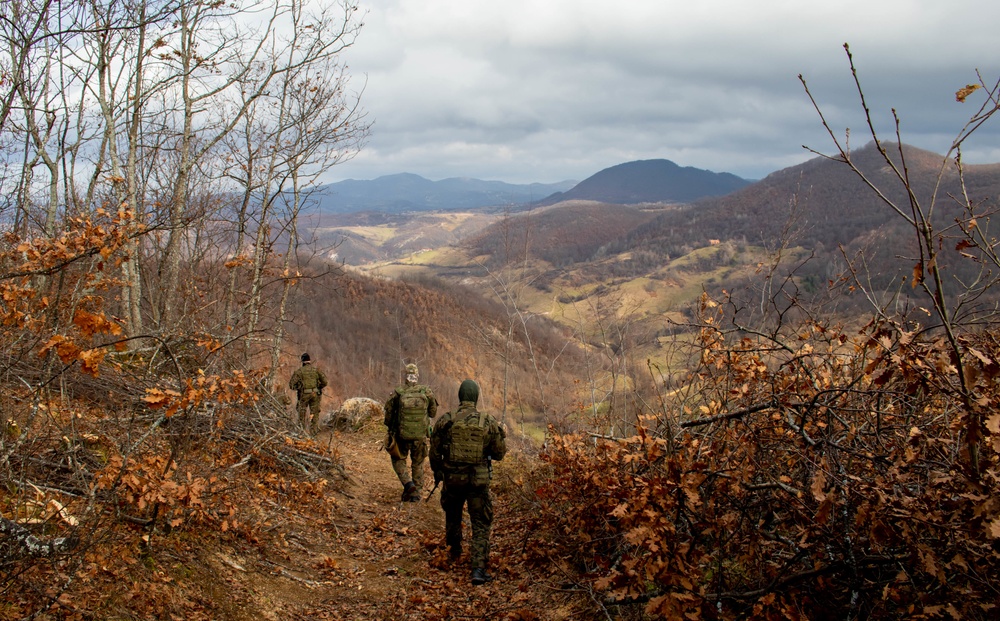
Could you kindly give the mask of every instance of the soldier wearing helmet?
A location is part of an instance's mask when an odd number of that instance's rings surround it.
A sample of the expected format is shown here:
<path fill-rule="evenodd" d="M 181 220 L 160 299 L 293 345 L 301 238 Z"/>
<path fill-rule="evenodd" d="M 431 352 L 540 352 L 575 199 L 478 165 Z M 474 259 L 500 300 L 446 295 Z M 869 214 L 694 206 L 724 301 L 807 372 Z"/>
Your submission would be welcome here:
<path fill-rule="evenodd" d="M 322 371 L 312 365 L 309 353 L 303 353 L 300 358 L 302 366 L 294 372 L 289 382 L 289 389 L 296 391 L 297 399 L 297 415 L 298 421 L 304 431 L 312 435 L 316 435 L 320 418 L 320 407 L 322 392 L 327 385 L 327 380 Z"/>

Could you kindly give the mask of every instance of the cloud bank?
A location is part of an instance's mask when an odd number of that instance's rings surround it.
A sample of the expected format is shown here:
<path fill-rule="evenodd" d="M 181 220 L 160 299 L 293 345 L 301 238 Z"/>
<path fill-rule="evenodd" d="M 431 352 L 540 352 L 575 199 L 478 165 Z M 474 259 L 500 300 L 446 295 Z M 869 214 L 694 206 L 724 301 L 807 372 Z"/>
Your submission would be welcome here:
<path fill-rule="evenodd" d="M 521 183 L 582 179 L 602 169 L 630 160 L 666 158 L 676 163 L 755 179 L 813 157 L 802 145 L 829 153 L 831 144 L 798 78 L 801 73 L 834 129 L 842 138 L 849 127 L 853 146 L 860 147 L 870 141 L 843 45 L 849 43 L 868 102 L 884 140 L 895 136 L 891 109 L 897 110 L 904 142 L 943 153 L 984 99 L 981 91 L 963 104 L 955 101 L 956 90 L 978 80 L 977 69 L 988 84 L 1000 78 L 1000 4 L 992 0 L 882 0 L 823 2 L 712 0 L 684 4 L 659 0 L 635 0 L 617 5 L 595 0 L 372 0 L 360 3 L 366 22 L 358 42 L 345 55 L 356 88 L 365 85 L 362 103 L 374 123 L 371 141 L 354 159 L 335 168 L 328 180 L 365 179 L 407 171 L 432 179 L 471 177 Z M 971 162 L 1000 162 L 999 130 L 988 126 L 965 146 L 964 158 Z"/>

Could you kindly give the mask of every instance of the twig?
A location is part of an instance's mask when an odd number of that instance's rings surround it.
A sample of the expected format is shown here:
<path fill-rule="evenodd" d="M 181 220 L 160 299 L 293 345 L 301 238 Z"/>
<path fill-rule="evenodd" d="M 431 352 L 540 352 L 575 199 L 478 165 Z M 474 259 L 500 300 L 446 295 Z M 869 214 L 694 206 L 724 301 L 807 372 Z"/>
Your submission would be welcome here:
<path fill-rule="evenodd" d="M 774 400 L 752 406 L 742 410 L 724 413 L 700 419 L 682 422 L 679 427 L 688 428 L 708 425 L 721 420 L 726 420 L 743 417 L 760 411 L 775 407 L 779 404 Z"/>
<path fill-rule="evenodd" d="M 802 495 L 803 491 L 779 481 L 752 485 L 744 484 L 744 489 L 751 491 L 779 488 L 793 495 L 798 496 Z"/>
<path fill-rule="evenodd" d="M 59 553 L 71 551 L 80 543 L 76 537 L 62 537 L 45 540 L 40 539 L 31 534 L 26 528 L 6 518 L 0 517 L 0 534 L 4 535 L 16 545 L 18 549 L 33 557 L 47 557 Z"/>

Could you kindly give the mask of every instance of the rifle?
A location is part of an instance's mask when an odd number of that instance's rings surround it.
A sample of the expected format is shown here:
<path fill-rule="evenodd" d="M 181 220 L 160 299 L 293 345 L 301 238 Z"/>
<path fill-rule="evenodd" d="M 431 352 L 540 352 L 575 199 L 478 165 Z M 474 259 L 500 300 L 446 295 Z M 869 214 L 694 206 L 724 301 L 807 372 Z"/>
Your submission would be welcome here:
<path fill-rule="evenodd" d="M 389 414 L 388 427 L 389 434 L 395 437 L 398 433 L 399 421 L 399 409 L 398 394 L 396 394 L 392 402 L 392 410 Z"/>
<path fill-rule="evenodd" d="M 435 483 L 432 489 L 429 493 L 425 499 L 425 502 L 429 502 L 430 498 L 431 498 L 438 487 L 440 485 L 441 479 L 435 477 Z"/>

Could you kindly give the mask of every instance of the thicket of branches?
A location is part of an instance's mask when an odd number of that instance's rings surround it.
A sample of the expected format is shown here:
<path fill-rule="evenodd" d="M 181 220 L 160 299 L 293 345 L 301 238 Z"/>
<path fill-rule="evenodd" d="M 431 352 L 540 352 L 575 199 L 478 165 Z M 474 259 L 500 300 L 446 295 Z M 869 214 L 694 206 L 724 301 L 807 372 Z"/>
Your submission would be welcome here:
<path fill-rule="evenodd" d="M 54 607 L 101 617 L 116 590 L 106 587 L 127 577 L 131 569 L 170 531 L 226 534 L 253 539 L 291 503 L 308 503 L 318 499 L 329 481 L 339 481 L 343 473 L 336 455 L 298 434 L 284 408 L 264 386 L 268 369 L 244 370 L 223 355 L 221 343 L 195 328 L 171 340 L 145 335 L 131 337 L 106 309 L 116 284 L 113 264 L 124 242 L 128 226 L 98 210 L 92 219 L 72 219 L 58 237 L 22 240 L 9 233 L 0 255 L 0 341 L 4 354 L 0 362 L 0 409 L 3 413 L 0 454 L 0 587 L 6 606 L 2 618 L 27 618 Z M 163 610 L 168 594 L 138 589 L 133 604 Z M 142 340 L 144 347 L 129 348 L 132 339 Z"/>
<path fill-rule="evenodd" d="M 868 179 L 833 131 L 834 159 L 861 178 L 910 232 L 912 251 L 897 249 L 896 260 L 911 274 L 906 291 L 877 288 L 862 255 L 844 256 L 848 271 L 830 283 L 832 296 L 861 297 L 871 309 L 867 321 L 838 319 L 804 303 L 795 273 L 764 270 L 756 297 L 726 294 L 702 297 L 692 364 L 686 382 L 661 393 L 628 437 L 554 436 L 544 456 L 547 466 L 535 474 L 523 508 L 536 514 L 525 545 L 540 568 L 557 566 L 575 588 L 590 594 L 594 618 L 783 618 L 798 619 L 925 618 L 984 619 L 997 617 L 1000 559 L 1000 346 L 995 333 L 996 307 L 991 301 L 1000 271 L 989 207 L 972 194 L 914 193 L 898 132 L 894 144 L 881 142 L 869 118 L 871 134 L 898 187 L 892 193 Z M 985 92 L 985 100 L 941 163 L 941 177 L 962 169 L 961 144 L 999 109 L 998 86 L 981 82 L 958 92 L 959 101 Z M 941 256 L 958 254 L 968 264 L 950 272 Z M 946 204 L 954 219 L 943 223 L 937 216 Z M 869 111 L 860 82 L 855 81 L 864 111 Z"/>
<path fill-rule="evenodd" d="M 309 502 L 342 473 L 335 455 L 296 433 L 273 391 L 285 344 L 286 308 L 309 255 L 299 217 L 320 174 L 358 150 L 369 130 L 339 54 L 355 40 L 361 26 L 355 7 L 346 3 L 320 7 L 297 0 L 266 0 L 237 4 L 199 0 L 99 0 L 67 3 L 48 0 L 11 0 L 0 5 L 0 245 L 0 575 L 4 618 L 30 617 L 55 608 L 98 619 L 132 565 L 166 532 L 181 530 L 232 534 L 252 539 L 291 502 Z M 160 592 L 138 588 L 128 595 L 139 608 L 169 610 Z"/>

